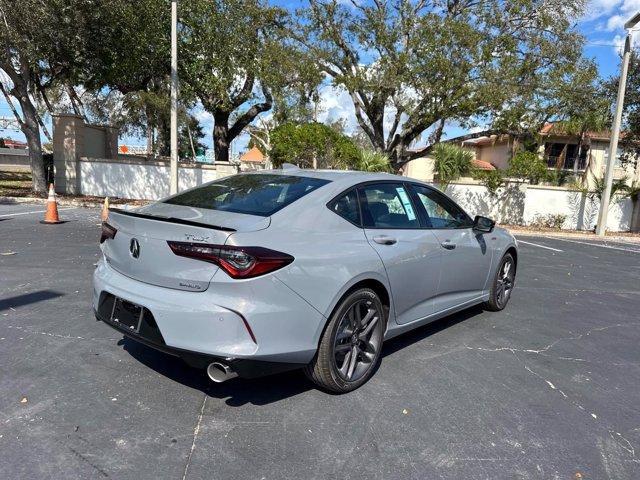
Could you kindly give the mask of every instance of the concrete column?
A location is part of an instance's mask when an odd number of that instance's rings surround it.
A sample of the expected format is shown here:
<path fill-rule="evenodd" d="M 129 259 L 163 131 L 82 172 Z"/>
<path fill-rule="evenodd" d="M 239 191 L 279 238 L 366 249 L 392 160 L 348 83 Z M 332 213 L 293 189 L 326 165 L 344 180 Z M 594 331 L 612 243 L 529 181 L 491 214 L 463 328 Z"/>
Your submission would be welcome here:
<path fill-rule="evenodd" d="M 60 193 L 80 194 L 80 159 L 84 153 L 84 122 L 81 116 L 66 114 L 61 114 L 59 115 L 54 115 L 52 120 L 53 126 L 53 149 L 55 173 L 55 183 L 56 191 Z"/>
<path fill-rule="evenodd" d="M 630 224 L 630 230 L 633 232 L 640 232 L 640 196 L 633 202 L 633 209 Z"/>

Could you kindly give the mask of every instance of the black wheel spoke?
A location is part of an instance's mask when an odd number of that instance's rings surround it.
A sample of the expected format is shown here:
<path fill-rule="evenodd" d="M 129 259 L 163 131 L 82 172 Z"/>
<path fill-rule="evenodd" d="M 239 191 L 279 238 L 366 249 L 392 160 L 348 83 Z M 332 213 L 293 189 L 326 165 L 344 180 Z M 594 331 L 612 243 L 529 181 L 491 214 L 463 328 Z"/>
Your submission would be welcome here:
<path fill-rule="evenodd" d="M 360 340 L 364 340 L 368 339 L 375 326 L 377 322 L 379 317 L 374 315 L 375 312 L 371 311 L 369 312 L 372 312 L 371 317 L 372 317 L 364 329 L 360 332 L 359 337 Z"/>
<path fill-rule="evenodd" d="M 355 312 L 355 308 L 350 308 L 352 309 L 349 309 L 347 316 L 349 324 L 353 330 L 354 329 L 356 328 Z"/>
<path fill-rule="evenodd" d="M 353 375 L 356 366 L 358 362 L 358 351 L 356 346 L 352 346 L 351 353 L 348 366 L 347 375 L 346 373 L 347 379 L 351 379 Z"/>
<path fill-rule="evenodd" d="M 359 303 L 354 306 L 355 318 L 355 325 L 354 323 L 355 328 L 360 328 L 362 325 L 362 319 L 360 305 Z"/>
<path fill-rule="evenodd" d="M 342 375 L 346 377 L 350 362 L 352 351 L 350 348 L 347 353 L 339 370 Z"/>

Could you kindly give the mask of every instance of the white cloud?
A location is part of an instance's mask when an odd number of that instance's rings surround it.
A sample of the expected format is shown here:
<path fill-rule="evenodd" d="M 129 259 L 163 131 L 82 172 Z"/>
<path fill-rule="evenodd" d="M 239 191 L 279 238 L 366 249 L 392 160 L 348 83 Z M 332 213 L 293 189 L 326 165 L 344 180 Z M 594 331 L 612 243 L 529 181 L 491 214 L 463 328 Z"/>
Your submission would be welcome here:
<path fill-rule="evenodd" d="M 620 15 L 614 15 L 608 18 L 606 25 L 606 30 L 611 31 L 612 31 L 623 28 L 624 22 L 625 24 L 625 19 Z"/>
<path fill-rule="evenodd" d="M 620 0 L 592 0 L 587 7 L 587 12 L 586 12 L 584 20 L 588 21 L 596 19 L 609 14 L 616 9 L 621 2 Z"/>
<path fill-rule="evenodd" d="M 355 115 L 355 110 L 350 95 L 345 89 L 328 84 L 323 86 L 319 90 L 318 121 L 324 123 L 330 123 L 341 119 L 345 121 L 346 129 L 349 132 L 353 132 L 357 127 L 357 121 Z"/>
<path fill-rule="evenodd" d="M 600 27 L 609 31 L 623 30 L 625 22 L 640 10 L 640 0 L 592 0 L 587 9 L 586 21 L 595 20 L 595 19 L 605 17 L 605 24 Z"/>

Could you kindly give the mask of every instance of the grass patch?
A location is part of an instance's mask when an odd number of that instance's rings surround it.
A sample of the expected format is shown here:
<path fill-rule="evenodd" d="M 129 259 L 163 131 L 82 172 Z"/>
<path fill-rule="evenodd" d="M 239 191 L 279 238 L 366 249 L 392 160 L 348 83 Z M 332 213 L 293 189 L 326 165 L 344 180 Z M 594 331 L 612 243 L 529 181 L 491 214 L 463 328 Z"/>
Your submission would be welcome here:
<path fill-rule="evenodd" d="M 0 171 L 0 196 L 5 196 L 24 197 L 33 195 L 32 188 L 32 180 L 30 172 L 16 171 Z"/>

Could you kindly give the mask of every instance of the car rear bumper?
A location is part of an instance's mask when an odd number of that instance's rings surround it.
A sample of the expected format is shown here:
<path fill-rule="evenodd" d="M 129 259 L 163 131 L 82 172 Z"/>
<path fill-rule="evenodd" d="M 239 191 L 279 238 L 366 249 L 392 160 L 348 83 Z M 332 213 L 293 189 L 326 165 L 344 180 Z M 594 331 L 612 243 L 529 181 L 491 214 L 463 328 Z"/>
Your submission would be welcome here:
<path fill-rule="evenodd" d="M 151 285 L 130 278 L 120 273 L 102 260 L 95 269 L 93 306 L 97 318 L 126 335 L 161 351 L 184 358 L 188 363 L 202 365 L 218 360 L 245 366 L 238 367 L 240 376 L 253 376 L 252 371 L 278 371 L 303 366 L 311 360 L 317 349 L 318 336 L 324 324 L 324 317 L 274 276 L 236 282 L 216 283 L 204 292 L 189 292 Z M 148 309 L 153 324 L 137 333 L 113 322 L 108 312 L 100 311 L 100 301 L 107 293 Z M 253 366 L 250 362 L 260 362 L 264 365 Z M 240 372 L 246 366 L 247 375 Z"/>
<path fill-rule="evenodd" d="M 242 378 L 254 378 L 296 369 L 303 367 L 304 364 L 297 363 L 275 362 L 242 358 L 225 357 L 190 351 L 168 346 L 165 342 L 160 342 L 145 335 L 135 334 L 106 318 L 95 311 L 96 319 L 105 323 L 125 336 L 154 349 L 181 359 L 186 363 L 192 367 L 204 369 L 212 362 L 219 362 L 227 365 Z"/>

